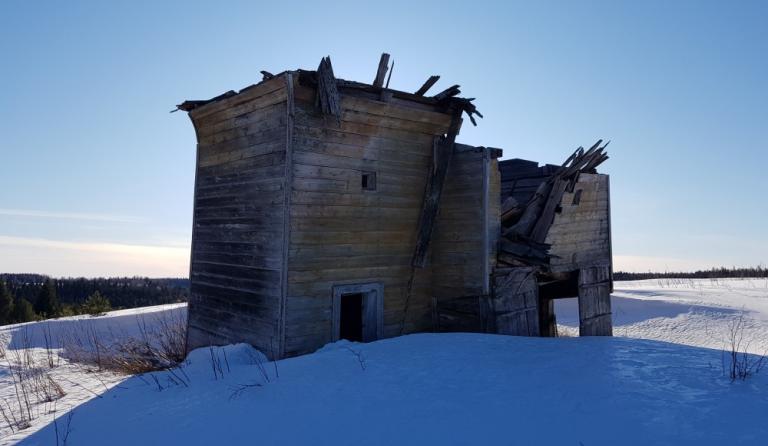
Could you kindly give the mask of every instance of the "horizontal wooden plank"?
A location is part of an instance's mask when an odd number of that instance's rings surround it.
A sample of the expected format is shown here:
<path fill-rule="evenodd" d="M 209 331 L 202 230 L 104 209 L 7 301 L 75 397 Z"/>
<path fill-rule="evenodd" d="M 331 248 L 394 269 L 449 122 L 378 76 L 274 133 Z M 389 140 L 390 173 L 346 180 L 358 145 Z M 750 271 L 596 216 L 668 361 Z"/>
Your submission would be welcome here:
<path fill-rule="evenodd" d="M 295 123 L 300 126 L 313 127 L 319 129 L 326 129 L 370 137 L 384 138 L 394 141 L 400 141 L 408 143 L 432 144 L 434 135 L 420 132 L 386 127 L 378 125 L 372 125 L 360 122 L 353 122 L 342 120 L 339 125 L 325 118 L 312 108 L 305 106 L 297 106 L 295 109 Z"/>
<path fill-rule="evenodd" d="M 309 258 L 305 256 L 297 256 L 289 260 L 290 270 L 297 272 L 307 272 L 327 268 L 330 264 L 337 268 L 345 268 L 350 269 L 380 267 L 409 266 L 412 257 L 411 253 L 400 255 L 378 255 L 372 252 L 371 254 L 356 256 L 343 256 L 339 257 L 323 256 Z"/>
<path fill-rule="evenodd" d="M 284 110 L 284 106 L 287 99 L 287 93 L 285 89 L 279 89 L 265 95 L 243 104 L 235 108 L 224 111 L 215 116 L 216 120 L 198 121 L 197 130 L 198 138 L 203 138 L 224 131 L 244 126 L 261 121 L 273 114 L 278 110 Z"/>
<path fill-rule="evenodd" d="M 216 117 L 206 118 L 210 116 L 219 113 L 222 118 L 231 117 L 225 111 L 235 109 L 231 113 L 235 114 L 239 112 L 236 107 L 270 93 L 278 89 L 282 89 L 286 87 L 284 78 L 280 76 L 260 83 L 250 88 L 242 90 L 240 94 L 201 106 L 189 112 L 191 119 L 202 122 L 208 119 L 216 119 Z"/>
<path fill-rule="evenodd" d="M 198 144 L 198 152 L 201 158 L 209 156 L 215 156 L 222 153 L 235 152 L 249 148 L 258 145 L 275 141 L 280 141 L 285 142 L 286 138 L 286 126 L 278 126 L 253 134 L 249 134 L 220 142 L 212 144 Z"/>
<path fill-rule="evenodd" d="M 207 156 L 201 156 L 198 161 L 198 167 L 206 167 L 229 163 L 247 159 L 278 152 L 283 152 L 285 149 L 285 138 L 259 144 L 253 145 L 243 149 L 218 153 Z"/>
<path fill-rule="evenodd" d="M 396 197 L 373 193 L 369 194 L 355 194 L 333 193 L 302 191 L 293 191 L 291 195 L 291 203 L 303 205 L 325 205 L 372 206 L 401 208 L 418 207 L 421 203 L 421 198 L 408 196 Z"/>
<path fill-rule="evenodd" d="M 244 279 L 256 281 L 263 283 L 279 284 L 281 275 L 281 269 L 266 269 L 262 267 L 251 267 L 240 265 L 223 264 L 206 262 L 196 260 L 192 262 L 192 274 L 199 274 L 213 276 L 231 277 L 237 279 Z"/>
<path fill-rule="evenodd" d="M 415 242 L 415 232 L 410 231 L 370 231 L 352 234 L 348 231 L 328 232 L 324 232 L 321 237 L 317 233 L 303 232 L 296 232 L 291 234 L 291 245 L 310 244 L 327 245 L 336 243 L 347 244 L 355 242 L 375 244 L 380 242 L 384 243 L 402 241 L 405 243 L 411 243 Z"/>
<path fill-rule="evenodd" d="M 268 153 L 257 156 L 231 161 L 221 164 L 198 167 L 198 175 L 203 176 L 218 176 L 232 174 L 243 174 L 250 170 L 271 166 L 284 165 L 285 159 L 285 151 Z M 252 179 L 256 176 L 250 176 Z"/>
<path fill-rule="evenodd" d="M 366 206 L 345 206 L 335 205 L 321 206 L 297 204 L 292 203 L 290 214 L 292 218 L 310 217 L 311 218 L 345 218 L 349 217 L 358 218 L 378 218 L 408 220 L 415 224 L 419 214 L 418 209 L 410 208 L 382 208 Z"/>
<path fill-rule="evenodd" d="M 241 204 L 256 203 L 279 205 L 283 203 L 284 192 L 281 188 L 277 190 L 256 191 L 247 193 L 215 196 L 208 196 L 198 197 L 195 202 L 196 207 L 228 206 Z"/>
<path fill-rule="evenodd" d="M 331 149 L 334 144 L 357 147 L 367 150 L 380 150 L 393 151 L 431 157 L 434 137 L 420 136 L 403 140 L 395 140 L 378 135 L 370 131 L 365 134 L 359 134 L 347 131 L 340 127 L 316 127 L 296 123 L 294 129 L 294 141 L 299 143 L 320 141 L 327 143 Z M 307 143 L 305 150 L 309 151 L 314 149 L 315 145 Z M 339 151 L 345 147 L 336 146 Z"/>
<path fill-rule="evenodd" d="M 240 171 L 223 174 L 217 173 L 206 173 L 198 171 L 197 182 L 199 187 L 229 183 L 235 183 L 253 180 L 254 179 L 264 179 L 283 178 L 285 171 L 285 167 L 283 163 L 272 165 L 253 168 Z"/>
<path fill-rule="evenodd" d="M 375 99 L 375 97 L 367 98 L 356 96 L 349 94 L 342 94 L 341 99 L 341 105 L 343 109 L 353 110 L 381 116 L 390 117 L 417 122 L 429 123 L 443 126 L 447 129 L 450 124 L 450 114 L 446 113 L 436 112 L 432 107 L 421 109 L 410 106 L 406 106 L 398 101 L 393 101 L 385 102 Z M 309 103 L 314 101 L 315 93 L 314 89 L 306 87 L 297 87 L 295 90 L 296 97 L 305 102 Z"/>
<path fill-rule="evenodd" d="M 405 162 L 361 159 L 308 152 L 303 152 L 298 148 L 293 155 L 295 163 L 299 164 L 335 168 L 361 170 L 373 171 L 403 176 L 409 176 L 424 177 L 429 169 L 425 166 L 414 165 Z"/>
<path fill-rule="evenodd" d="M 282 230 L 272 230 L 268 231 L 262 230 L 245 231 L 241 230 L 236 231 L 220 230 L 208 230 L 203 227 L 195 229 L 195 242 L 199 241 L 212 242 L 253 242 L 262 243 L 272 238 L 282 238 Z"/>
<path fill-rule="evenodd" d="M 269 268 L 281 268 L 282 264 L 282 257 L 279 252 L 275 253 L 251 254 L 224 252 L 213 252 L 198 250 L 194 250 L 193 254 L 196 260 L 201 261 L 216 262 L 247 266 L 255 266 Z"/>
<path fill-rule="evenodd" d="M 274 133 L 275 129 L 285 128 L 287 124 L 287 110 L 284 104 L 279 104 L 272 107 L 262 120 L 252 122 L 242 126 L 236 127 L 198 138 L 198 144 L 205 146 L 217 145 L 253 135 L 258 135 L 265 133 L 270 135 Z"/>
<path fill-rule="evenodd" d="M 270 179 L 267 181 L 262 181 L 244 182 L 205 186 L 197 188 L 196 197 L 200 199 L 222 197 L 242 197 L 250 201 L 254 195 L 266 192 L 274 192 L 283 190 L 283 182 L 278 179 Z"/>

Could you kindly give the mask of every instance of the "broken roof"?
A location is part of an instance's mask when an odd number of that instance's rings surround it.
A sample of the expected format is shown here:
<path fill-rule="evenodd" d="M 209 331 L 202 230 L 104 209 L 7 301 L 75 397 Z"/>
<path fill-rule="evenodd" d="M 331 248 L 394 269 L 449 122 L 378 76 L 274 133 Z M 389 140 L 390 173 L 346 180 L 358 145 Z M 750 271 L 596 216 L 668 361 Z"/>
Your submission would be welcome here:
<path fill-rule="evenodd" d="M 428 91 L 441 77 L 436 75 L 430 76 L 416 92 L 412 93 L 388 88 L 394 66 L 394 61 L 389 66 L 389 54 L 384 53 L 381 57 L 374 81 L 370 84 L 335 78 L 329 57 L 322 58 L 317 70 L 313 71 L 303 70 L 287 71 L 274 75 L 266 71 L 261 71 L 263 77 L 261 82 L 249 86 L 237 91 L 231 90 L 207 100 L 186 100 L 177 106 L 174 111 L 181 110 L 189 112 L 199 107 L 226 99 L 243 93 L 269 80 L 287 73 L 294 73 L 298 75 L 299 84 L 318 87 L 318 102 L 322 104 L 324 95 L 334 94 L 333 90 L 340 91 L 354 91 L 376 95 L 383 99 L 391 97 L 444 109 L 445 111 L 454 110 L 467 113 L 472 124 L 476 125 L 475 116 L 483 117 L 472 102 L 475 98 L 462 98 L 457 96 L 461 93 L 460 85 L 454 85 L 432 96 L 424 96 Z M 384 85 L 384 80 L 388 71 L 389 77 Z M 327 113 L 334 114 L 332 110 L 323 110 Z"/>

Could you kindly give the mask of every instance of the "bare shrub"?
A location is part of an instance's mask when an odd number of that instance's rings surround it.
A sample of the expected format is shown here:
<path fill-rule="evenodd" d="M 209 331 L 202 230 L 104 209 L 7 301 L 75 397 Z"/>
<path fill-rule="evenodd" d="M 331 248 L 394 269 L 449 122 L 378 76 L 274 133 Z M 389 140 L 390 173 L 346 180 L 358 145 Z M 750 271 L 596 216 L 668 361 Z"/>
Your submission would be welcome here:
<path fill-rule="evenodd" d="M 184 360 L 186 353 L 186 331 L 187 325 L 184 316 L 181 312 L 163 312 L 156 316 L 155 325 L 157 328 L 155 331 L 159 355 L 165 360 L 170 363 L 178 364 Z"/>
<path fill-rule="evenodd" d="M 723 351 L 722 365 L 724 373 L 728 375 L 731 381 L 741 380 L 743 381 L 755 374 L 759 373 L 765 363 L 765 355 L 756 355 L 748 353 L 752 339 L 745 337 L 746 324 L 743 312 L 738 317 L 729 323 L 727 334 L 726 347 Z"/>
<path fill-rule="evenodd" d="M 7 346 L 9 345 L 10 339 L 10 335 L 6 332 L 4 332 L 0 334 L 0 359 L 2 359 L 6 357 L 7 351 Z"/>
<path fill-rule="evenodd" d="M 50 324 L 46 323 L 42 326 L 43 332 L 44 344 L 45 346 L 47 363 L 49 368 L 53 368 L 59 365 L 59 361 L 60 359 L 59 355 L 55 353 L 54 349 L 59 347 L 54 345 L 54 342 L 51 330 Z"/>
<path fill-rule="evenodd" d="M 264 360 L 264 356 L 259 352 L 249 351 L 248 355 L 251 364 L 255 366 L 260 380 L 245 384 L 241 384 L 231 387 L 232 391 L 230 396 L 230 400 L 238 398 L 248 390 L 261 387 L 279 378 L 279 372 L 277 363 L 277 359 L 272 361 L 274 368 L 274 376 L 270 377 L 269 369 Z M 270 340 L 270 346 L 274 358 L 274 350 L 272 344 L 272 340 Z"/>
<path fill-rule="evenodd" d="M 132 375 L 175 368 L 185 357 L 186 322 L 182 315 L 169 314 L 162 312 L 150 323 L 141 315 L 137 315 L 136 322 L 139 336 L 112 336 L 109 341 L 105 341 L 92 325 L 76 328 L 68 333 L 63 343 L 64 353 L 71 361 L 96 367 L 97 371 L 106 370 L 128 375 Z M 175 379 L 182 383 L 189 383 L 182 371 Z"/>
<path fill-rule="evenodd" d="M 13 432 L 25 429 L 30 426 L 32 421 L 38 417 L 40 409 L 39 404 L 53 402 L 61 398 L 66 394 L 62 387 L 56 382 L 46 369 L 35 367 L 28 347 L 21 350 L 11 350 L 5 359 L 9 375 L 11 379 L 14 391 L 10 399 L 1 399 L 0 404 L 0 415 L 5 423 Z M 23 338 L 22 345 L 26 342 Z"/>
<path fill-rule="evenodd" d="M 56 406 L 54 406 L 53 416 L 54 422 L 54 426 L 56 441 L 56 446 L 66 446 L 68 443 L 68 439 L 71 432 L 71 427 L 72 419 L 74 415 L 74 410 L 70 410 L 67 414 L 66 418 L 60 432 L 58 420 L 56 417 Z"/>
<path fill-rule="evenodd" d="M 213 345 L 209 346 L 210 358 L 210 362 L 215 380 L 222 379 L 224 378 L 224 369 L 222 365 L 223 364 L 226 364 L 226 368 L 229 373 L 230 371 L 228 361 L 226 357 L 226 352 L 222 349 L 217 349 Z M 219 354 L 219 352 L 223 353 L 224 363 L 222 363 L 222 355 Z"/>

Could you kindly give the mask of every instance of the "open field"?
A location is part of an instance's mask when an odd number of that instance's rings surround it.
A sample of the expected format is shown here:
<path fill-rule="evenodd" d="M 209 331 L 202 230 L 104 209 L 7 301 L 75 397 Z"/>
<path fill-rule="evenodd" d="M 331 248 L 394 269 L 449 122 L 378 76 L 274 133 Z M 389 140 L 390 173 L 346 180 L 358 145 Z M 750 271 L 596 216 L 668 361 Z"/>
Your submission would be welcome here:
<path fill-rule="evenodd" d="M 615 282 L 612 300 L 614 335 L 635 338 L 650 339 L 701 347 L 720 349 L 730 340 L 730 330 L 737 324 L 742 324 L 744 345 L 749 352 L 763 355 L 768 353 L 768 279 L 653 279 L 637 281 Z M 575 336 L 578 332 L 578 312 L 576 299 L 556 300 L 556 311 L 559 333 L 566 336 Z"/>

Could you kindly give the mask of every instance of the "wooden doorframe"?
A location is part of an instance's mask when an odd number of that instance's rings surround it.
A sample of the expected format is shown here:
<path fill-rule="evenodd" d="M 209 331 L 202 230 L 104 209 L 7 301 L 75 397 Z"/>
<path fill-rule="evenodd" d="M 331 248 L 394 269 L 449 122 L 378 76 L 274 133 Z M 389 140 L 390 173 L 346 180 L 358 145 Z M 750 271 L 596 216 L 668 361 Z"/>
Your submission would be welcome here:
<path fill-rule="evenodd" d="M 363 342 L 370 342 L 383 338 L 383 321 L 384 311 L 383 307 L 384 301 L 383 285 L 380 283 L 363 283 L 361 284 L 354 284 L 334 285 L 332 293 L 332 329 L 331 338 L 333 342 L 338 341 L 340 337 L 340 332 L 341 300 L 342 296 L 352 294 L 362 294 L 363 298 L 362 300 Z"/>

